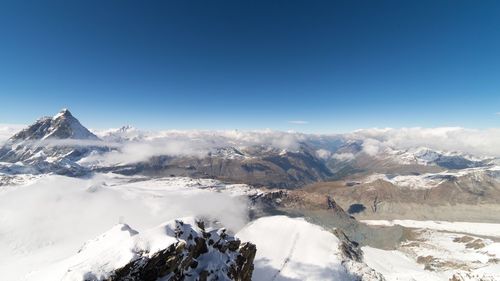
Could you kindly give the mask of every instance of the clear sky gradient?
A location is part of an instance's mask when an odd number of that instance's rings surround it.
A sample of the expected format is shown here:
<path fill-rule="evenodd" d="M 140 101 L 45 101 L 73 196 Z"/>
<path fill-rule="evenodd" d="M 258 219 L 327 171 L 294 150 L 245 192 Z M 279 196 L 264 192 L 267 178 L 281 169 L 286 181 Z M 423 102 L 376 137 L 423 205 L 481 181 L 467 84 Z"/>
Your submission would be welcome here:
<path fill-rule="evenodd" d="M 0 3 L 0 123 L 29 123 L 43 115 L 54 115 L 60 108 L 67 107 L 89 128 L 117 127 L 128 123 L 144 129 L 260 129 L 265 128 L 311 132 L 340 132 L 369 127 L 460 126 L 475 128 L 500 127 L 500 109 L 500 1 L 358 1 L 354 0 L 336 1 L 131 1 L 124 0 L 72 1 L 8 1 Z"/>

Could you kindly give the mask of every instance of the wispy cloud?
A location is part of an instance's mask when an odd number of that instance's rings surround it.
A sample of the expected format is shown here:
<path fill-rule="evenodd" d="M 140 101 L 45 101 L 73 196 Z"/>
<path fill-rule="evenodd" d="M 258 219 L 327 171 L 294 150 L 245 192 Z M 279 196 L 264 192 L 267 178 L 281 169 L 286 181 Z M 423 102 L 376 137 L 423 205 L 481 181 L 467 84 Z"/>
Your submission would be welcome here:
<path fill-rule="evenodd" d="M 288 121 L 288 123 L 293 124 L 300 125 L 304 125 L 309 123 L 308 121 L 300 120 L 290 120 L 292 121 Z"/>
<path fill-rule="evenodd" d="M 13 124 L 0 124 L 0 143 L 6 140 L 25 127 L 25 125 Z"/>
<path fill-rule="evenodd" d="M 500 112 L 497 112 L 494 114 L 500 116 Z"/>
<path fill-rule="evenodd" d="M 111 148 L 118 148 L 102 155 L 97 154 L 88 157 L 84 160 L 91 163 L 96 162 L 108 165 L 134 163 L 147 160 L 154 156 L 166 155 L 171 156 L 184 156 L 203 157 L 218 148 L 225 147 L 235 147 L 239 149 L 257 145 L 264 145 L 279 149 L 295 150 L 299 148 L 299 143 L 303 140 L 305 136 L 299 133 L 291 133 L 268 130 L 262 131 L 168 131 L 154 132 L 142 139 L 135 141 L 129 141 L 121 143 L 109 142 Z M 57 141 L 55 144 L 59 145 L 66 144 L 66 141 Z M 75 144 L 81 144 L 76 141 Z"/>

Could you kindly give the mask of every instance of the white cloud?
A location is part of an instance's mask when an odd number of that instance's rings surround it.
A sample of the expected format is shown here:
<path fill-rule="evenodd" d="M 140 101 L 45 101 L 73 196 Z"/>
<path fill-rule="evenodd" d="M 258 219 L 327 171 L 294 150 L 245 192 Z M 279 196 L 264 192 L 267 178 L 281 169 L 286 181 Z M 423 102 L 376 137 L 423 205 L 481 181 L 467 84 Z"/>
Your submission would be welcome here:
<path fill-rule="evenodd" d="M 200 157 L 207 154 L 210 148 L 202 145 L 196 144 L 196 142 L 167 140 L 161 141 L 154 141 L 132 142 L 123 144 L 118 150 L 114 150 L 103 155 L 93 155 L 84 160 L 90 162 L 96 161 L 106 165 L 121 164 L 126 164 L 144 161 L 154 156 L 166 155 L 171 156 L 191 156 Z"/>
<path fill-rule="evenodd" d="M 324 149 L 318 149 L 317 151 L 316 149 L 316 154 L 319 158 L 326 159 L 330 158 L 332 156 L 332 152 L 328 150 Z"/>
<path fill-rule="evenodd" d="M 298 125 L 302 125 L 309 124 L 309 122 L 308 121 L 300 120 L 290 120 L 292 121 L 288 121 L 288 123 Z"/>
<path fill-rule="evenodd" d="M 250 146 L 262 145 L 278 149 L 284 149 L 293 151 L 299 149 L 299 143 L 305 139 L 305 135 L 298 133 L 292 133 L 267 130 L 262 131 L 170 131 L 150 132 L 140 140 L 121 143 L 123 144 L 112 143 L 117 149 L 103 155 L 93 155 L 84 160 L 86 162 L 96 162 L 107 165 L 116 164 L 126 164 L 144 161 L 154 156 L 164 155 L 175 156 L 185 156 L 202 157 L 217 148 L 231 146 L 239 149 L 243 149 Z"/>
<path fill-rule="evenodd" d="M 294 151 L 299 149 L 301 142 L 310 142 L 315 150 L 324 150 L 316 153 L 321 157 L 331 157 L 348 160 L 352 155 L 327 155 L 329 151 L 334 153 L 336 144 L 340 139 L 363 140 L 363 151 L 370 155 L 376 155 L 388 147 L 399 149 L 406 149 L 418 147 L 427 147 L 435 150 L 464 152 L 478 156 L 491 156 L 500 157 L 500 128 L 484 129 L 471 129 L 456 127 L 422 128 L 416 127 L 399 129 L 387 128 L 379 128 L 363 129 L 340 135 L 316 135 L 293 132 L 286 132 L 270 130 L 250 131 L 231 130 L 227 131 L 203 131 L 199 130 L 183 131 L 174 130 L 164 131 L 134 131 L 133 137 L 134 141 L 116 142 L 112 139 L 103 141 L 73 140 L 46 140 L 42 143 L 34 142 L 33 145 L 44 145 L 55 146 L 59 145 L 94 146 L 109 146 L 116 150 L 103 155 L 94 155 L 87 160 L 99 160 L 109 164 L 138 162 L 146 160 L 153 156 L 164 155 L 201 157 L 217 148 L 232 146 L 238 149 L 244 149 L 251 146 L 260 145 L 273 148 Z M 0 126 L 0 142 L 2 135 L 9 137 L 24 126 L 18 125 Z M 125 135 L 124 139 L 130 139 L 130 135 Z"/>
<path fill-rule="evenodd" d="M 142 182 L 127 183 L 125 179 L 112 178 L 106 175 L 99 175 L 89 179 L 81 179 L 58 176 L 47 176 L 29 185 L 12 187 L 4 186 L 5 192 L 0 193 L 0 218 L 1 222 L 0 257 L 0 272 L 13 274 L 13 276 L 2 275 L 2 280 L 15 280 L 33 270 L 45 268 L 51 264 L 77 252 L 84 242 L 106 231 L 120 221 L 129 224 L 135 229 L 142 231 L 160 224 L 171 219 L 190 216 L 203 217 L 218 221 L 230 230 L 236 232 L 247 223 L 247 199 L 232 196 L 226 193 L 183 187 L 182 182 L 159 182 L 154 180 Z"/>
<path fill-rule="evenodd" d="M 336 159 L 340 161 L 346 161 L 353 160 L 355 157 L 355 155 L 351 153 L 337 153 L 332 155 L 332 158 Z"/>
<path fill-rule="evenodd" d="M 469 129 L 458 127 L 422 128 L 418 128 L 384 129 L 363 129 L 347 135 L 350 137 L 361 139 L 369 143 L 362 145 L 366 152 L 374 153 L 385 147 L 390 147 L 400 149 L 405 149 L 417 147 L 426 147 L 437 150 L 448 151 L 455 151 L 467 153 L 479 156 L 491 156 L 500 157 L 500 129 L 496 128 L 492 129 Z"/>
<path fill-rule="evenodd" d="M 6 140 L 11 137 L 16 133 L 25 127 L 27 127 L 25 125 L 13 124 L 0 124 L 0 144 L 4 142 Z"/>
<path fill-rule="evenodd" d="M 368 155 L 373 156 L 377 155 L 380 149 L 381 144 L 379 143 L 381 142 L 375 139 L 367 138 L 369 139 L 365 139 L 362 146 L 363 146 L 363 151 L 368 154 Z"/>

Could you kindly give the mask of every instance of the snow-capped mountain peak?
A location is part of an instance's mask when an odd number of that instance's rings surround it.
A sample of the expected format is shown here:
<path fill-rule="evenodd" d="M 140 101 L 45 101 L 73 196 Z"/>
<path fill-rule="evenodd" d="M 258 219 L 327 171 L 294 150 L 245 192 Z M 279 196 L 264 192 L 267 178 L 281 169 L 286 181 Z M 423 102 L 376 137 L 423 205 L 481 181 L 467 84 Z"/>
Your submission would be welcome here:
<path fill-rule="evenodd" d="M 12 142 L 31 140 L 60 139 L 75 139 L 98 140 L 98 137 L 91 132 L 80 123 L 71 113 L 68 109 L 63 109 L 53 117 L 44 117 L 39 119 L 33 124 L 27 128 L 19 132 L 9 139 Z"/>
<path fill-rule="evenodd" d="M 44 138 L 58 138 L 62 139 L 66 138 L 75 139 L 85 139 L 96 140 L 99 138 L 91 132 L 80 123 L 71 113 L 68 109 L 63 109 L 52 118 L 52 123 L 48 133 Z"/>
<path fill-rule="evenodd" d="M 70 111 L 66 108 L 62 108 L 60 112 L 53 117 L 54 120 L 59 118 L 64 117 L 72 116 Z"/>
<path fill-rule="evenodd" d="M 139 141 L 145 137 L 146 133 L 130 125 L 125 125 L 119 128 L 118 128 L 101 131 L 97 131 L 96 134 L 102 139 L 106 141 L 113 142 Z"/>
<path fill-rule="evenodd" d="M 0 149 L 0 162 L 21 163 L 28 166 L 36 173 L 41 173 L 52 172 L 61 174 L 78 175 L 83 175 L 88 171 L 74 162 L 89 154 L 89 153 L 102 148 L 91 146 L 101 140 L 81 124 L 71 113 L 68 109 L 63 109 L 59 113 L 52 117 L 44 117 L 39 119 L 33 124 L 17 133 L 8 140 Z M 6 167 L 0 167 L 1 172 Z M 12 166 L 8 163 L 7 167 Z"/>

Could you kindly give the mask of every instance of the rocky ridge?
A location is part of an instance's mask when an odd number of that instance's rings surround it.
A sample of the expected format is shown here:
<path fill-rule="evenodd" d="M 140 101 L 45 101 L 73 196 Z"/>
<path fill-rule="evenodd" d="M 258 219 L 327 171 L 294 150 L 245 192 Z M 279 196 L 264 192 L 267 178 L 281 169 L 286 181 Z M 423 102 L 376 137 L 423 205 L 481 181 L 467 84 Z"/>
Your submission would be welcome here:
<path fill-rule="evenodd" d="M 250 243 L 243 243 L 226 233 L 225 229 L 206 231 L 203 221 L 197 221 L 195 226 L 187 224 L 182 221 L 175 220 L 175 238 L 179 241 L 152 254 L 143 255 L 124 266 L 115 270 L 107 280 L 112 281 L 129 281 L 134 280 L 155 281 L 161 278 L 168 280 L 197 280 L 201 281 L 212 280 L 223 280 L 250 281 L 254 267 L 253 262 L 256 252 L 256 246 Z"/>

